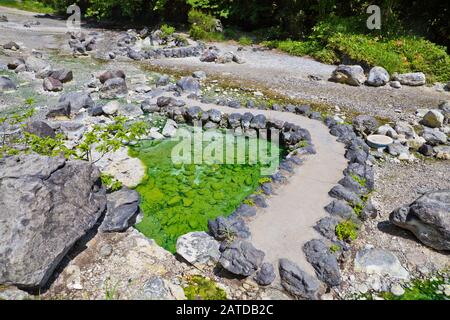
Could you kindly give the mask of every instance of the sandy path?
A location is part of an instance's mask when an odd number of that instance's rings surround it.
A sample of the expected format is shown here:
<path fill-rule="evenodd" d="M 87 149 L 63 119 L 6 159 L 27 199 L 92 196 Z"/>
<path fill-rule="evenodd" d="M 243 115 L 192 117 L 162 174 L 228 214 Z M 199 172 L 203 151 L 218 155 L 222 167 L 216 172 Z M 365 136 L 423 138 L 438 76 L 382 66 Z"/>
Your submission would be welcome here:
<path fill-rule="evenodd" d="M 321 237 L 313 228 L 318 220 L 327 215 L 324 208 L 331 200 L 327 192 L 343 177 L 343 171 L 347 165 L 347 161 L 344 156 L 345 149 L 343 144 L 337 142 L 335 137 L 329 134 L 327 126 L 318 121 L 290 113 L 269 110 L 237 109 L 209 104 L 201 104 L 194 100 L 184 99 L 188 106 L 198 105 L 204 110 L 217 109 L 225 113 L 239 113 L 250 112 L 255 115 L 263 114 L 268 118 L 291 122 L 309 130 L 317 153 L 308 157 L 303 165 L 296 169 L 295 174 L 288 179 L 288 183 L 280 187 L 275 195 L 268 200 L 269 207 L 264 209 L 258 209 L 258 214 L 248 223 L 252 234 L 252 244 L 266 253 L 266 261 L 270 262 L 277 266 L 279 258 L 288 258 L 295 262 L 303 269 L 313 275 L 314 271 L 306 260 L 302 250 L 303 244 L 312 239 Z"/>

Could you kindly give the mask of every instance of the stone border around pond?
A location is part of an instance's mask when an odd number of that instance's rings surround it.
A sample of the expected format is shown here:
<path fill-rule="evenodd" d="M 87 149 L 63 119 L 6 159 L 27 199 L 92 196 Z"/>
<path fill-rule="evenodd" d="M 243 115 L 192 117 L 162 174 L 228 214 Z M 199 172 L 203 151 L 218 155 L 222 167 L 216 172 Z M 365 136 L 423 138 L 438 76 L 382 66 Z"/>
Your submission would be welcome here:
<path fill-rule="evenodd" d="M 366 219 L 376 217 L 377 211 L 367 197 L 374 188 L 374 174 L 370 163 L 375 159 L 369 154 L 370 148 L 362 138 L 357 135 L 352 125 L 340 123 L 330 116 L 323 120 L 330 130 L 330 134 L 337 137 L 339 142 L 344 143 L 346 150 L 345 156 L 350 163 L 343 173 L 343 177 L 336 186 L 330 190 L 329 195 L 336 199 L 324 208 L 331 215 L 317 222 L 315 229 L 334 245 L 339 247 L 338 251 L 340 256 L 345 256 L 350 249 L 348 242 L 337 239 L 335 232 L 336 225 L 341 221 L 350 220 L 358 226 Z M 293 134 L 283 135 L 282 141 L 290 147 L 305 139 L 310 145 L 297 149 L 286 157 L 280 164 L 278 172 L 271 176 L 273 182 L 262 184 L 257 193 L 248 197 L 255 200 L 256 207 L 268 207 L 264 198 L 273 194 L 272 184 L 284 184 L 288 178 L 280 172 L 292 174 L 295 167 L 304 161 L 298 156 L 315 153 L 309 133 L 305 130 L 289 123 L 283 123 L 276 120 L 268 120 L 262 115 L 253 116 L 250 112 L 224 114 L 215 108 L 205 112 L 199 107 L 184 108 L 184 102 L 171 97 L 159 97 L 152 111 L 161 113 L 178 122 L 192 124 L 200 121 L 205 129 L 222 128 L 234 129 L 237 134 L 246 134 L 245 129 L 278 128 Z M 255 280 L 259 285 L 268 285 L 276 278 L 273 266 L 263 262 L 264 254 L 245 241 L 251 236 L 244 219 L 256 215 L 256 208 L 244 203 L 229 217 L 219 217 L 209 222 L 209 233 L 217 240 L 222 242 L 220 250 L 231 256 L 218 262 L 226 269 L 239 276 L 247 277 L 256 273 Z M 313 266 L 319 279 L 330 288 L 341 284 L 341 275 L 337 256 L 331 250 L 324 240 L 314 239 L 305 244 L 303 250 L 309 263 Z M 282 285 L 292 295 L 303 298 L 318 298 L 323 288 L 322 284 L 305 273 L 292 262 L 284 260 L 279 266 Z M 317 112 L 312 112 L 309 105 L 296 106 L 288 105 L 280 110 L 297 114 L 322 121 L 322 115 Z M 305 288 L 299 288 L 300 283 L 292 284 L 292 276 L 300 277 L 318 290 L 313 293 L 305 293 Z M 229 259 L 243 259 L 247 253 L 259 258 L 247 260 L 248 268 L 236 268 Z M 238 240 L 228 243 L 226 238 L 230 234 L 234 234 Z M 287 273 L 285 269 L 290 267 L 294 268 Z M 260 120 L 265 126 L 257 125 Z M 258 268 L 265 264 L 264 270 Z M 252 120 L 259 117 L 258 121 Z M 357 216 L 355 209 L 359 211 Z"/>

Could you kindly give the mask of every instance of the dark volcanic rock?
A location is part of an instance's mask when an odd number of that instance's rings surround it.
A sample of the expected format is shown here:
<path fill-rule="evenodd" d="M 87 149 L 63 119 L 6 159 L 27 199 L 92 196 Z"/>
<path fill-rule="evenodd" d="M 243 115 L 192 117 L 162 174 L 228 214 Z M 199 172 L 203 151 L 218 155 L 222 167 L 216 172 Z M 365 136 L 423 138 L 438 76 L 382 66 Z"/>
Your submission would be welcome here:
<path fill-rule="evenodd" d="M 287 259 L 279 259 L 279 271 L 281 279 L 281 283 L 285 290 L 291 294 L 299 298 L 313 300 L 319 300 L 319 294 L 321 290 L 321 286 L 319 281 L 302 270 L 294 263 Z"/>
<path fill-rule="evenodd" d="M 330 251 L 329 247 L 321 240 L 314 239 L 308 242 L 304 245 L 303 250 L 308 261 L 314 268 L 319 279 L 323 281 L 330 286 L 338 286 L 341 282 L 341 276 L 339 267 L 336 256 Z"/>
<path fill-rule="evenodd" d="M 263 261 L 265 255 L 263 251 L 258 250 L 249 242 L 242 240 L 236 240 L 227 247 L 223 251 L 219 261 L 223 268 L 236 275 L 249 276 L 255 273 L 261 265 Z"/>

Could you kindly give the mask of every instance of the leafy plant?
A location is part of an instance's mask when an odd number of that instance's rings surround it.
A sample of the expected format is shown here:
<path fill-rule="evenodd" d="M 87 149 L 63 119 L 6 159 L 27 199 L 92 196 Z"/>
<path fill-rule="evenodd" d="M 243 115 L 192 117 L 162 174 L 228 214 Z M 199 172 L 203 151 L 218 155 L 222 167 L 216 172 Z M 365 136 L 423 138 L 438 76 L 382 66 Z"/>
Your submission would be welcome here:
<path fill-rule="evenodd" d="M 108 192 L 114 192 L 120 190 L 122 187 L 122 182 L 121 182 L 113 177 L 112 175 L 105 173 L 101 173 L 101 176 L 100 176 L 103 187 L 104 186 L 107 188 Z"/>
<path fill-rule="evenodd" d="M 258 181 L 259 184 L 262 184 L 272 182 L 272 179 L 269 177 L 261 177 Z"/>
<path fill-rule="evenodd" d="M 105 281 L 104 286 L 105 284 L 105 300 L 118 300 L 119 298 L 118 288 L 119 282 L 114 283 L 116 284 L 111 284 L 111 279 L 108 277 Z"/>
<path fill-rule="evenodd" d="M 353 174 L 351 175 L 350 175 L 352 179 L 356 181 L 360 186 L 365 187 L 366 187 L 367 183 L 367 182 L 366 178 L 362 177 L 358 176 L 360 175 Z"/>
<path fill-rule="evenodd" d="M 32 151 L 41 155 L 54 157 L 55 156 L 61 155 L 68 158 L 76 153 L 64 145 L 64 136 L 61 134 L 56 134 L 55 138 L 49 137 L 41 137 L 34 134 L 29 133 L 25 131 L 24 133 L 24 138 L 19 142 L 25 145 L 28 151 Z"/>
<path fill-rule="evenodd" d="M 358 230 L 357 226 L 353 221 L 349 220 L 345 220 L 340 222 L 336 225 L 335 232 L 338 239 L 344 241 L 352 241 L 356 240 L 357 236 L 357 230 Z"/>
<path fill-rule="evenodd" d="M 83 139 L 80 144 L 76 145 L 77 157 L 80 159 L 95 163 L 102 159 L 107 153 L 117 151 L 124 143 L 128 143 L 139 140 L 139 138 L 146 134 L 148 126 L 145 122 L 135 122 L 131 124 L 127 124 L 127 118 L 120 116 L 115 118 L 113 122 L 105 125 L 94 125 L 90 131 L 84 134 Z M 98 155 L 95 160 L 94 158 L 93 150 L 98 151 Z"/>
<path fill-rule="evenodd" d="M 341 247 L 340 246 L 336 244 L 332 244 L 330 247 L 330 252 L 335 253 L 339 252 L 341 249 Z"/>
<path fill-rule="evenodd" d="M 176 30 L 175 29 L 173 26 L 170 26 L 166 24 L 163 24 L 160 29 L 162 32 L 162 36 L 165 37 L 169 37 L 173 35 Z"/>
<path fill-rule="evenodd" d="M 201 276 L 195 275 L 188 279 L 188 286 L 185 287 L 184 290 L 187 300 L 226 300 L 227 298 L 225 291 L 221 288 L 217 286 L 215 282 L 211 280 Z"/>
<path fill-rule="evenodd" d="M 250 206 L 255 206 L 255 204 L 254 200 L 250 199 L 245 199 L 244 201 L 243 199 L 243 204 L 246 204 Z"/>
<path fill-rule="evenodd" d="M 247 46 L 252 45 L 253 41 L 251 38 L 245 36 L 241 36 L 238 41 L 240 45 L 245 46 Z"/>

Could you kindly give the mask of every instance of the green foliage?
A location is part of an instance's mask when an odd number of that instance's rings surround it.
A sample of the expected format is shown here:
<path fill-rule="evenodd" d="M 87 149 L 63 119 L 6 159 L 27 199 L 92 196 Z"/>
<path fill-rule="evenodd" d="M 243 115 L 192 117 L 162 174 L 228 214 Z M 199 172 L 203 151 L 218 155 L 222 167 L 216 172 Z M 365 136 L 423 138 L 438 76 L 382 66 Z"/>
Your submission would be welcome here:
<path fill-rule="evenodd" d="M 162 36 L 163 38 L 167 38 L 173 35 L 176 30 L 175 29 L 175 28 L 166 24 L 163 24 L 160 29 L 162 32 Z"/>
<path fill-rule="evenodd" d="M 255 202 L 251 199 L 246 199 L 241 203 L 246 204 L 250 206 L 255 206 Z"/>
<path fill-rule="evenodd" d="M 2 6 L 14 8 L 22 10 L 35 12 L 40 13 L 53 13 L 54 10 L 42 1 L 30 0 L 20 0 L 22 1 L 14 0 L 0 0 L 0 6 Z"/>
<path fill-rule="evenodd" d="M 450 285 L 448 279 L 446 280 L 444 276 L 437 276 L 432 278 L 426 279 L 415 279 L 411 281 L 408 285 L 404 286 L 405 293 L 400 296 L 396 296 L 389 292 L 385 292 L 380 295 L 386 300 L 450 300 L 442 291 L 442 286 L 446 285 Z"/>
<path fill-rule="evenodd" d="M 360 186 L 365 187 L 366 187 L 367 183 L 367 182 L 366 178 L 362 177 L 358 176 L 360 175 L 353 174 L 349 176 L 351 177 L 351 178 L 357 182 Z"/>
<path fill-rule="evenodd" d="M 380 66 L 384 67 L 390 74 L 420 71 L 425 73 L 430 83 L 436 81 L 447 82 L 450 78 L 450 57 L 447 53 L 445 47 L 439 46 L 425 39 L 408 35 L 402 28 L 398 20 L 393 19 L 393 23 L 384 25 L 381 31 L 369 33 L 365 25 L 365 21 L 362 16 L 346 17 L 340 17 L 332 15 L 319 22 L 312 29 L 311 33 L 304 41 L 293 41 L 289 39 L 281 41 L 267 41 L 263 43 L 267 46 L 278 49 L 295 56 L 310 56 L 320 61 L 332 64 L 341 63 L 344 57 L 355 63 L 361 64 L 367 67 Z"/>
<path fill-rule="evenodd" d="M 108 277 L 105 281 L 104 286 L 105 284 L 105 289 L 104 287 L 105 293 L 105 300 L 118 300 L 119 298 L 118 288 L 119 282 L 117 282 L 114 284 L 111 283 L 111 279 Z"/>
<path fill-rule="evenodd" d="M 234 212 L 243 201 L 259 187 L 259 180 L 261 176 L 261 164 L 250 165 L 242 164 L 174 164 L 172 160 L 172 151 L 179 141 L 146 141 L 138 146 L 131 148 L 130 155 L 139 158 L 147 168 L 146 177 L 136 189 L 141 195 L 141 208 L 144 214 L 142 222 L 136 225 L 136 228 L 148 237 L 153 239 L 160 245 L 172 252 L 176 251 L 176 242 L 179 236 L 194 231 L 206 231 L 208 227 L 208 220 L 217 218 L 219 216 L 227 216 Z M 205 143 L 204 148 L 209 144 Z"/>
<path fill-rule="evenodd" d="M 248 46 L 253 44 L 253 40 L 250 38 L 245 36 L 241 36 L 238 41 L 240 45 L 244 46 Z"/>
<path fill-rule="evenodd" d="M 204 277 L 195 275 L 191 277 L 188 281 L 188 286 L 185 287 L 184 290 L 187 300 L 226 300 L 227 298 L 225 291 L 221 288 L 217 286 L 217 284 L 213 281 Z"/>
<path fill-rule="evenodd" d="M 108 192 L 114 192 L 119 190 L 122 188 L 122 184 L 119 180 L 115 179 L 112 175 L 104 173 L 101 173 L 100 179 L 101 178 L 102 185 L 106 187 Z"/>
<path fill-rule="evenodd" d="M 64 145 L 64 136 L 61 134 L 57 134 L 55 138 L 49 137 L 41 137 L 24 131 L 24 138 L 19 142 L 27 147 L 27 152 L 31 151 L 41 155 L 53 157 L 61 155 L 68 158 L 76 153 L 72 150 L 71 150 Z"/>
<path fill-rule="evenodd" d="M 133 141 L 138 141 L 140 137 L 146 134 L 148 128 L 148 124 L 141 121 L 128 124 L 126 117 L 118 116 L 120 117 L 115 117 L 113 122 L 105 125 L 94 125 L 92 129 L 83 135 L 83 140 L 76 146 L 77 158 L 95 163 L 102 159 L 105 154 L 116 151 L 125 143 L 129 143 Z M 92 151 L 95 150 L 100 154 L 95 160 Z"/>
<path fill-rule="evenodd" d="M 214 16 L 208 14 L 196 9 L 191 9 L 188 14 L 188 21 L 191 25 L 189 33 L 192 38 L 197 40 L 218 41 L 224 40 L 224 36 L 220 33 L 215 31 L 216 25 L 216 20 Z"/>
<path fill-rule="evenodd" d="M 273 181 L 272 180 L 270 177 L 261 177 L 258 181 L 259 184 L 269 183 Z"/>
<path fill-rule="evenodd" d="M 341 248 L 340 246 L 336 244 L 332 244 L 330 247 L 330 252 L 335 253 L 339 252 L 340 250 L 341 252 Z"/>
<path fill-rule="evenodd" d="M 356 224 L 350 220 L 343 220 L 336 225 L 335 232 L 338 239 L 344 241 L 352 241 L 356 240 L 357 236 L 357 231 L 358 229 Z"/>

